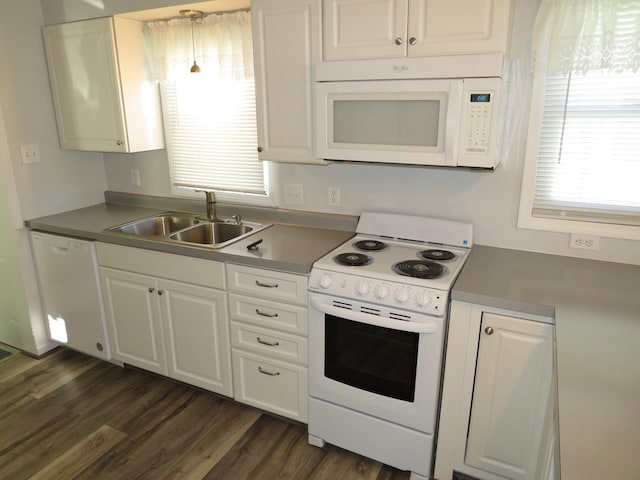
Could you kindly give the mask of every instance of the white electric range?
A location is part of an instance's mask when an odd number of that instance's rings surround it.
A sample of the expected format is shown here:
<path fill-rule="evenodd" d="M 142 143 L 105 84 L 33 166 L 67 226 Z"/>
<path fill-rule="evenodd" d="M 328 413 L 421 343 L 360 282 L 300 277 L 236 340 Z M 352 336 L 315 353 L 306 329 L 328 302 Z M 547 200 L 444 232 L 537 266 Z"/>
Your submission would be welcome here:
<path fill-rule="evenodd" d="M 325 441 L 412 473 L 412 479 L 427 479 L 431 472 L 442 363 L 444 336 L 450 291 L 468 256 L 473 243 L 473 228 L 471 224 L 417 216 L 367 212 L 361 215 L 354 237 L 316 262 L 310 274 L 309 357 L 309 442 L 320 447 Z"/>

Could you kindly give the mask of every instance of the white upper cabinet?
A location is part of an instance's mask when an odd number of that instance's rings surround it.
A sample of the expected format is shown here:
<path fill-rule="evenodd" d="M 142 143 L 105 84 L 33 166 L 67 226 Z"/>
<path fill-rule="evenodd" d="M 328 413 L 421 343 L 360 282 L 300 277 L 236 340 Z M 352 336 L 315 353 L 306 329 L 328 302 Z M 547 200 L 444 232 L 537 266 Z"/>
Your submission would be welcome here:
<path fill-rule="evenodd" d="M 44 40 L 61 147 L 65 149 L 107 152 L 134 152 L 165 148 L 158 88 L 149 78 L 144 53 L 141 22 L 117 17 L 106 17 L 97 19 L 47 26 L 43 30 Z"/>
<path fill-rule="evenodd" d="M 297 163 L 325 163 L 316 157 L 314 149 L 313 88 L 312 66 L 321 60 L 321 0 L 252 0 L 252 10 L 258 138 L 259 159 L 264 160 Z"/>
<path fill-rule="evenodd" d="M 335 60 L 452 55 L 458 54 L 506 52 L 511 15 L 511 0 L 323 0 L 323 20 L 324 60 Z"/>

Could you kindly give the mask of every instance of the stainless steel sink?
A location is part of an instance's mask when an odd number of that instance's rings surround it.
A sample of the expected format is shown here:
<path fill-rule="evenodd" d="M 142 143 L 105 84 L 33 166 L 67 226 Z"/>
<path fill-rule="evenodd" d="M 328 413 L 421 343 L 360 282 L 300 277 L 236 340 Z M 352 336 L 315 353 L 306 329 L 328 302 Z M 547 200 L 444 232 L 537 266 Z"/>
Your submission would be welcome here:
<path fill-rule="evenodd" d="M 224 244 L 241 236 L 253 231 L 253 227 L 245 223 L 237 224 L 218 222 L 212 223 L 202 223 L 173 234 L 169 236 L 170 239 L 182 242 L 209 245 L 219 245 Z"/>
<path fill-rule="evenodd" d="M 177 231 L 181 230 L 200 223 L 196 216 L 177 213 L 165 213 L 160 215 L 138 220 L 122 225 L 108 229 L 110 231 L 120 232 L 131 235 L 146 236 L 165 236 Z"/>
<path fill-rule="evenodd" d="M 258 231 L 271 226 L 250 222 L 243 221 L 237 224 L 234 220 L 224 221 L 211 221 L 193 214 L 174 212 L 167 212 L 157 215 L 137 220 L 106 229 L 106 232 L 129 236 L 142 237 L 150 240 L 176 244 L 185 244 L 210 248 L 220 248 Z"/>

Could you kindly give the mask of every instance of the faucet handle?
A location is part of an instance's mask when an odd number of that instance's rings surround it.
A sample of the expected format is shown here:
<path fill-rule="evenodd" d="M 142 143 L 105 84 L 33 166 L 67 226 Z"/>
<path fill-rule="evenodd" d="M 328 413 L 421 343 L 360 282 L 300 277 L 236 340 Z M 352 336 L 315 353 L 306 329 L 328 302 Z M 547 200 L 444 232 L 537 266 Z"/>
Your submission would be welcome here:
<path fill-rule="evenodd" d="M 236 214 L 237 215 L 232 215 L 232 217 L 231 217 L 235 222 L 238 225 L 242 223 L 242 221 L 241 216 Z"/>

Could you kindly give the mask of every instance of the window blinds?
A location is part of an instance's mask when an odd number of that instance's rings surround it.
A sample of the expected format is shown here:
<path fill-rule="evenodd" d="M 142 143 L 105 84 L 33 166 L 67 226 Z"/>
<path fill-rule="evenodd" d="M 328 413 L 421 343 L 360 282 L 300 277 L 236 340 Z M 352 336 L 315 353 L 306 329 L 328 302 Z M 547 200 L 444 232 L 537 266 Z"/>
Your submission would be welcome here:
<path fill-rule="evenodd" d="M 538 44 L 550 49 L 549 62 L 545 65 L 536 65 L 538 80 L 544 82 L 544 104 L 539 133 L 535 185 L 532 216 L 640 226 L 640 77 L 638 70 L 640 59 L 640 2 L 623 2 L 612 0 L 577 2 L 569 0 L 559 0 L 551 7 L 556 9 L 549 17 L 555 25 L 578 24 L 583 27 L 572 30 L 555 29 L 558 37 L 554 37 L 553 28 L 546 29 L 547 38 L 538 38 Z M 618 43 L 616 50 L 607 48 L 612 38 Z M 537 50 L 536 61 L 540 62 L 546 54 Z M 574 5 L 581 11 L 577 21 Z M 574 39 L 567 38 L 569 31 L 575 35 Z M 626 47 L 635 45 L 638 51 Z"/>
<path fill-rule="evenodd" d="M 170 153 L 170 168 L 172 183 L 196 186 L 218 190 L 265 195 L 264 178 L 264 165 L 258 158 L 254 81 L 250 80 L 220 79 L 216 80 L 197 75 L 198 78 L 187 78 L 179 80 L 161 82 L 164 121 L 167 148 Z"/>

